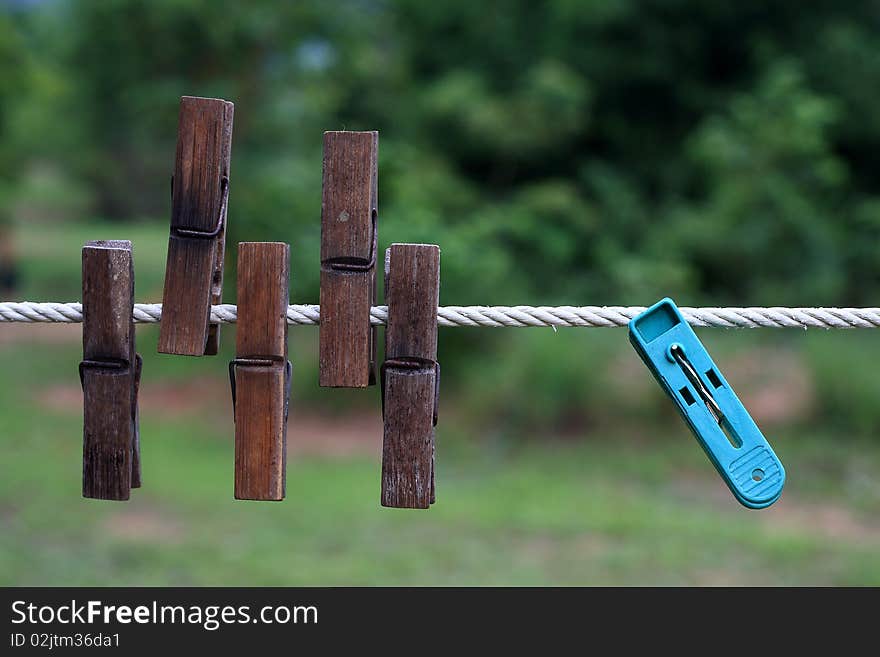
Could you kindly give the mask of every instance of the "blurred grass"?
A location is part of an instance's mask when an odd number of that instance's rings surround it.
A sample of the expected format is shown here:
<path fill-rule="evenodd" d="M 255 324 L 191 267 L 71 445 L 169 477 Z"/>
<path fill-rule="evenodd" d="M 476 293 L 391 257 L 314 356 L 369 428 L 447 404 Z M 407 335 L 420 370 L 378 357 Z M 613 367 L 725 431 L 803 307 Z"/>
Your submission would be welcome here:
<path fill-rule="evenodd" d="M 164 265 L 167 249 L 167 227 L 148 222 L 125 223 L 102 221 L 80 222 L 60 221 L 44 224 L 32 222 L 20 222 L 15 225 L 13 237 L 16 251 L 21 254 L 20 263 L 21 287 L 19 296 L 22 300 L 37 301 L 71 301 L 81 299 L 81 247 L 89 240 L 126 239 L 132 241 L 136 283 L 136 301 L 144 303 L 161 301 L 164 278 Z"/>
<path fill-rule="evenodd" d="M 2 347 L 0 467 L 0 585 L 113 585 L 572 584 L 879 584 L 880 448 L 866 441 L 842 449 L 821 432 L 777 434 L 773 441 L 790 474 L 782 500 L 769 511 L 751 512 L 737 506 L 694 442 L 677 422 L 663 423 L 652 431 L 589 433 L 587 442 L 567 443 L 542 435 L 543 444 L 486 448 L 453 416 L 444 418 L 438 437 L 438 503 L 429 513 L 379 508 L 379 453 L 355 453 L 342 457 L 302 456 L 290 458 L 287 500 L 277 505 L 232 501 L 232 430 L 225 397 L 208 399 L 192 413 L 165 415 L 154 410 L 141 418 L 144 489 L 134 491 L 130 504 L 105 503 L 80 498 L 81 421 L 78 409 L 46 405 L 45 385 L 76 387 L 77 346 Z M 147 365 L 143 388 L 164 385 Z M 289 438 L 292 445 L 298 441 L 295 403 Z M 333 440 L 333 421 L 327 420 L 327 440 Z"/>
<path fill-rule="evenodd" d="M 286 501 L 277 505 L 232 501 L 233 430 L 224 376 L 235 328 L 224 328 L 224 355 L 195 360 L 155 354 L 156 327 L 138 328 L 139 349 L 145 358 L 142 392 L 153 399 L 141 419 L 144 484 L 125 505 L 80 498 L 81 405 L 76 369 L 81 353 L 75 327 L 0 327 L 0 585 L 28 585 L 709 584 L 880 584 L 880 447 L 871 410 L 877 398 L 869 364 L 879 349 L 871 332 L 706 332 L 707 343 L 720 362 L 734 365 L 757 344 L 784 345 L 810 366 L 818 394 L 808 416 L 773 429 L 770 439 L 788 470 L 788 484 L 781 500 L 768 511 L 745 511 L 733 500 L 684 426 L 654 387 L 605 379 L 608 361 L 624 368 L 632 357 L 622 330 L 553 333 L 534 330 L 492 332 L 497 369 L 480 377 L 464 362 L 445 369 L 437 452 L 437 505 L 429 512 L 382 509 L 379 504 L 380 437 L 365 431 L 362 445 L 330 455 L 319 448 L 290 457 Z M 98 224 L 20 229 L 17 235 L 26 273 L 24 297 L 38 299 L 79 298 L 79 245 L 87 239 L 125 237 L 134 240 L 139 300 L 161 285 L 165 238 L 163 226 Z M 316 328 L 306 327 L 290 331 L 296 382 L 289 437 L 292 447 L 303 440 L 296 418 L 324 408 L 327 444 L 332 444 L 343 402 L 356 400 L 378 414 L 376 391 L 318 390 L 314 366 Z M 554 397 L 567 394 L 566 407 L 584 406 L 586 417 L 555 422 Z M 178 389 L 169 387 L 192 378 L 219 384 Z"/>

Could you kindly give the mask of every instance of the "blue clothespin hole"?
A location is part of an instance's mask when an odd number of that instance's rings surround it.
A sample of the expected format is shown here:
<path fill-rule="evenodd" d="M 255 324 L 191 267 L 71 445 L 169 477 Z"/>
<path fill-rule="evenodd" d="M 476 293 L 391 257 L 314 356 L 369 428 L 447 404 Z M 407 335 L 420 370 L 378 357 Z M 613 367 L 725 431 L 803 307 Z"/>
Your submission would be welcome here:
<path fill-rule="evenodd" d="M 681 367 L 689 381 L 718 423 L 731 445 L 737 449 L 742 447 L 743 441 L 735 432 L 733 428 L 727 420 L 721 408 L 710 389 L 705 385 L 688 359 L 683 346 L 677 342 L 670 345 L 667 351 L 667 359 Z M 714 369 L 708 369 L 706 373 L 706 377 L 711 385 L 716 389 L 721 388 L 723 384 Z M 688 387 L 684 387 L 680 392 L 690 406 L 696 402 Z"/>
<path fill-rule="evenodd" d="M 785 479 L 785 470 L 772 449 L 691 328 L 683 318 L 672 300 L 667 297 L 634 318 L 629 325 L 630 342 L 663 388 L 676 404 L 680 412 L 715 467 L 739 502 L 750 508 L 766 508 L 780 497 Z"/>

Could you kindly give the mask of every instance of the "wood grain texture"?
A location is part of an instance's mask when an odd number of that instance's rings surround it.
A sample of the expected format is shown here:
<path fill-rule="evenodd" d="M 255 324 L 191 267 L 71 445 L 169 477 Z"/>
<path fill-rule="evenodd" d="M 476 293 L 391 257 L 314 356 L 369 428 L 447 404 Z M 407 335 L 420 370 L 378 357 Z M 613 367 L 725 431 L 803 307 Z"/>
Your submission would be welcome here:
<path fill-rule="evenodd" d="M 127 371 L 93 369 L 84 371 L 84 388 L 83 480 L 82 497 L 108 500 L 129 500 L 132 481 L 133 435 L 131 411 L 131 373 Z"/>
<path fill-rule="evenodd" d="M 386 252 L 386 284 L 385 293 L 388 310 L 388 321 L 385 331 L 385 359 L 402 358 L 419 358 L 436 361 L 437 353 L 437 309 L 439 304 L 440 250 L 437 245 L 415 244 L 392 244 Z"/>
<path fill-rule="evenodd" d="M 235 479 L 234 494 L 236 499 L 247 500 L 280 501 L 284 499 L 286 486 L 285 476 L 286 454 L 286 422 L 284 417 L 285 393 L 285 365 L 279 364 L 270 366 L 246 366 L 238 365 L 235 369 L 237 396 L 235 411 Z"/>
<path fill-rule="evenodd" d="M 369 324 L 370 308 L 374 301 L 373 295 L 375 272 L 333 271 L 322 268 L 320 279 L 319 373 L 319 385 L 325 387 L 365 387 L 374 382 L 374 374 L 376 329 Z"/>
<path fill-rule="evenodd" d="M 131 352 L 133 324 L 131 315 L 134 301 L 134 283 L 131 245 L 129 241 L 88 241 L 82 250 L 82 264 L 83 320 L 82 335 L 84 360 L 108 359 L 129 360 Z"/>
<path fill-rule="evenodd" d="M 377 179 L 378 131 L 364 132 L 330 131 L 324 133 L 321 262 L 336 261 L 366 262 L 371 260 L 373 235 L 372 215 L 377 209 Z"/>
<path fill-rule="evenodd" d="M 385 372 L 384 383 L 385 388 L 381 502 L 382 506 L 400 508 L 428 508 L 434 501 L 433 479 L 434 443 L 433 409 L 436 383 L 434 368 L 425 368 L 415 371 L 388 368 Z"/>
<path fill-rule="evenodd" d="M 287 379 L 287 329 L 286 312 L 289 301 L 289 245 L 282 243 L 240 243 L 238 258 L 238 321 L 236 343 L 236 358 L 242 360 L 234 366 L 235 396 L 235 499 L 280 501 L 285 497 L 287 412 L 289 387 Z M 247 364 L 248 360 L 263 361 L 256 364 Z"/>
<path fill-rule="evenodd" d="M 324 144 L 321 231 L 321 268 L 320 289 L 321 319 L 319 331 L 319 385 L 335 387 L 364 387 L 375 383 L 376 329 L 370 326 L 369 311 L 376 299 L 376 259 L 378 212 L 378 132 L 325 132 Z"/>
<path fill-rule="evenodd" d="M 238 309 L 236 345 L 237 355 L 243 357 L 275 357 L 286 360 L 287 352 L 287 308 L 289 301 L 289 244 L 276 242 L 242 242 L 238 246 Z"/>
<path fill-rule="evenodd" d="M 142 370 L 142 360 L 139 354 L 134 351 L 134 339 L 135 333 L 133 328 L 132 330 L 133 346 L 132 346 L 135 359 L 135 366 L 134 379 L 132 390 L 133 433 L 132 452 L 131 488 L 140 488 L 142 485 L 142 476 L 140 452 L 139 413 L 139 406 L 138 402 L 140 382 Z"/>
<path fill-rule="evenodd" d="M 386 347 L 383 382 L 383 400 L 384 424 L 381 501 L 383 506 L 403 508 L 427 508 L 435 501 L 434 478 L 434 431 L 439 370 L 436 364 L 437 350 L 437 308 L 439 304 L 439 272 L 440 250 L 436 245 L 394 244 L 386 251 L 385 286 L 388 320 L 385 333 Z"/>
<path fill-rule="evenodd" d="M 135 332 L 132 317 L 134 298 L 134 280 L 131 244 L 127 241 L 91 241 L 82 249 L 83 322 L 83 363 L 80 368 L 84 396 L 83 445 L 83 497 L 112 500 L 129 500 L 131 487 L 138 487 L 141 480 L 139 450 L 137 399 L 140 368 L 135 349 Z"/>
<path fill-rule="evenodd" d="M 221 303 L 225 246 L 227 204 L 234 105 L 224 100 L 188 97 L 182 97 L 180 107 L 177 148 L 172 186 L 172 211 L 158 352 L 196 356 L 216 354 L 219 346 L 219 327 L 208 323 L 211 304 Z"/>

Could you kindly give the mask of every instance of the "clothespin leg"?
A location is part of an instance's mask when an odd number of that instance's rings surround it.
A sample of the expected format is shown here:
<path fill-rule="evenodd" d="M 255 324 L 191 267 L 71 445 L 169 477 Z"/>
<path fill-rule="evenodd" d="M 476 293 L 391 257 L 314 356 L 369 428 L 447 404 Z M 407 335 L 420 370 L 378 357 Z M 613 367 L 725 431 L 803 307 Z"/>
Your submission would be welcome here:
<path fill-rule="evenodd" d="M 132 447 L 132 463 L 131 488 L 140 488 L 142 484 L 141 473 L 140 445 L 139 422 L 139 407 L 138 402 L 140 382 L 143 362 L 140 354 L 136 354 L 136 365 L 133 388 L 132 407 L 133 436 Z"/>

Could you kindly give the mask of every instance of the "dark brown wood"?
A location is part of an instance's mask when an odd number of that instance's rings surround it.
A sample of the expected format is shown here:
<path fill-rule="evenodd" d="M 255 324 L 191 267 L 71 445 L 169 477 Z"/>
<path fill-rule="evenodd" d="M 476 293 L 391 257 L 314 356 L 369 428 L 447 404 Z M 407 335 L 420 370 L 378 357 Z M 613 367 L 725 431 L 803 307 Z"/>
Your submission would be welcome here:
<path fill-rule="evenodd" d="M 135 358 L 134 365 L 135 369 L 132 393 L 133 431 L 132 454 L 131 488 L 140 488 L 142 485 L 140 451 L 139 416 L 139 406 L 138 402 L 139 390 L 142 368 L 142 360 L 140 355 L 135 352 L 135 334 L 134 327 L 132 324 L 132 352 Z"/>
<path fill-rule="evenodd" d="M 364 387 L 375 383 L 376 329 L 370 326 L 370 308 L 376 301 L 377 200 L 378 169 L 377 165 L 378 133 L 374 132 L 324 132 L 321 250 L 319 357 L 319 385 L 334 387 Z"/>
<path fill-rule="evenodd" d="M 139 448 L 137 398 L 140 373 L 140 360 L 135 351 L 135 332 L 132 317 L 134 298 L 134 278 L 131 243 L 127 241 L 90 241 L 82 249 L 83 325 L 83 361 L 79 367 L 84 397 L 83 448 L 83 497 L 112 500 L 128 500 L 131 487 L 139 487 L 141 482 Z"/>
<path fill-rule="evenodd" d="M 216 354 L 219 346 L 219 325 L 209 323 L 211 305 L 221 303 L 222 292 L 230 160 L 234 105 L 229 101 L 185 96 L 181 98 L 176 156 L 172 186 L 172 211 L 158 352 L 194 356 Z"/>
<path fill-rule="evenodd" d="M 434 501 L 434 433 L 439 371 L 437 363 L 437 308 L 439 304 L 439 281 L 440 251 L 437 245 L 409 244 L 393 244 L 386 253 L 385 297 L 388 308 L 388 322 L 385 332 L 385 361 L 383 367 L 383 404 L 384 426 L 381 502 L 383 506 L 406 508 L 428 508 Z"/>
<path fill-rule="evenodd" d="M 287 411 L 289 391 L 289 365 L 287 359 L 287 325 L 286 314 L 289 301 L 289 245 L 282 243 L 240 243 L 238 255 L 238 306 L 236 359 L 231 366 L 235 405 L 235 499 L 282 501 L 285 495 Z"/>

